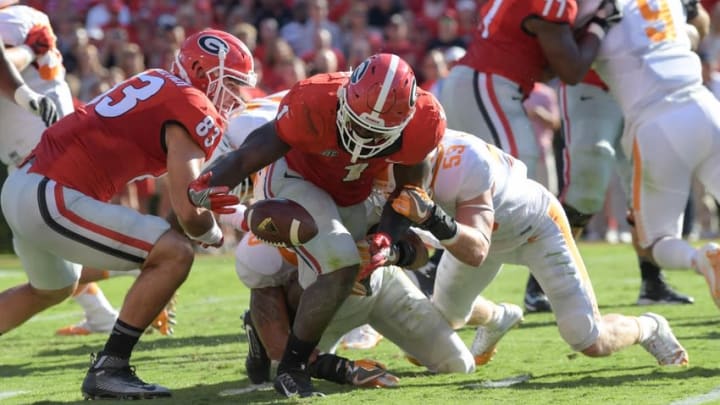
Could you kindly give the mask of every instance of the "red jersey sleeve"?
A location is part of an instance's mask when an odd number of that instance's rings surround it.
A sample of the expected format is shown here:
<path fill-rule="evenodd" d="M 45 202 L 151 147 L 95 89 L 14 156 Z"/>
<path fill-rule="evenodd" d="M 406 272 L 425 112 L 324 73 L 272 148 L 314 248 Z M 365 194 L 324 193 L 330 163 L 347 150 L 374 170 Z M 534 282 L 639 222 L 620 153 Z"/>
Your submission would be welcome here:
<path fill-rule="evenodd" d="M 222 119 L 214 106 L 204 93 L 197 89 L 192 87 L 181 88 L 182 96 L 188 101 L 185 103 L 167 103 L 170 105 L 175 105 L 173 113 L 173 119 L 185 127 L 194 141 L 198 144 L 205 154 L 205 159 L 208 160 L 219 143 L 225 130 L 225 123 Z"/>
<path fill-rule="evenodd" d="M 536 15 L 544 20 L 557 23 L 564 23 L 573 24 L 577 14 L 577 4 L 576 0 L 530 0 L 531 4 L 531 14 Z"/>
<path fill-rule="evenodd" d="M 415 114 L 410 122 L 403 132 L 403 145 L 400 151 L 393 154 L 390 158 L 393 162 L 409 165 L 417 164 L 423 161 L 427 154 L 433 150 L 439 143 L 446 129 L 446 119 L 444 111 L 438 100 L 431 93 L 418 89 L 418 96 Z"/>

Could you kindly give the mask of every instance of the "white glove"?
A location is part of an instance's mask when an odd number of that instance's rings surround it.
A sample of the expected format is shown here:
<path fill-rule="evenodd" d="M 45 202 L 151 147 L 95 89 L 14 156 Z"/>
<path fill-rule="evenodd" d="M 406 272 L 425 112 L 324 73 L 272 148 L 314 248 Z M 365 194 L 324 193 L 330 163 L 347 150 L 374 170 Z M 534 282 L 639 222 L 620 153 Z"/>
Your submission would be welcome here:
<path fill-rule="evenodd" d="M 56 107 L 52 100 L 47 96 L 37 93 L 31 89 L 25 84 L 24 84 L 16 89 L 14 96 L 16 103 L 35 115 L 39 116 L 48 127 L 56 122 L 59 117 Z"/>

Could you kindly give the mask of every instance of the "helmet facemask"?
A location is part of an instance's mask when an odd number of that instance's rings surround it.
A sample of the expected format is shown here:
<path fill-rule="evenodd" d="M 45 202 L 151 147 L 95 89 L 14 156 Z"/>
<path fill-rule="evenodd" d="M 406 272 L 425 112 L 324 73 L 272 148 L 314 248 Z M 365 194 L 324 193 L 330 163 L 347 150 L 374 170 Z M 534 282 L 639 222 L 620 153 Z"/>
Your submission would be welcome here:
<path fill-rule="evenodd" d="M 239 90 L 239 86 L 255 87 L 257 80 L 255 73 L 251 70 L 248 74 L 232 69 L 225 67 L 226 52 L 222 49 L 218 55 L 219 62 L 217 66 L 208 70 L 205 74 L 208 80 L 208 84 L 206 93 L 222 117 L 226 122 L 233 114 L 241 112 L 245 107 L 245 103 Z"/>
<path fill-rule="evenodd" d="M 375 156 L 395 143 L 400 138 L 403 130 L 413 117 L 414 109 L 400 124 L 389 127 L 385 126 L 384 120 L 375 113 L 363 113 L 358 115 L 350 108 L 347 102 L 347 92 L 343 86 L 338 92 L 339 104 L 336 121 L 343 147 L 352 155 L 351 161 L 354 162 L 358 159 L 368 159 Z M 373 133 L 373 137 L 363 136 L 356 131 L 357 127 Z"/>

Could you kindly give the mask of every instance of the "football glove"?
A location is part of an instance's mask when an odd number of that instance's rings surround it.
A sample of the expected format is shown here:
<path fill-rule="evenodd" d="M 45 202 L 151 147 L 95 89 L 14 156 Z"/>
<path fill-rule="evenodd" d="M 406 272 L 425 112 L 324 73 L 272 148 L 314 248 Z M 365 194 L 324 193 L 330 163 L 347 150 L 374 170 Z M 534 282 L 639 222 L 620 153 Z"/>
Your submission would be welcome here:
<path fill-rule="evenodd" d="M 425 190 L 419 187 L 410 185 L 406 185 L 395 199 L 393 199 L 391 206 L 397 213 L 407 218 L 415 224 L 420 225 L 427 221 L 432 214 L 435 204 Z"/>
<path fill-rule="evenodd" d="M 59 118 L 57 109 L 54 103 L 50 97 L 37 93 L 31 89 L 25 83 L 23 85 L 17 88 L 14 95 L 16 103 L 30 112 L 40 117 L 47 127 L 55 123 Z"/>
<path fill-rule="evenodd" d="M 618 3 L 618 0 L 603 0 L 590 22 L 594 22 L 601 26 L 604 30 L 606 32 L 614 25 L 621 21 L 623 16 L 622 11 Z"/>
<path fill-rule="evenodd" d="M 393 245 L 389 236 L 384 233 L 374 233 L 366 237 L 365 241 L 361 241 L 357 243 L 358 248 L 361 258 L 360 271 L 356 280 L 363 280 L 369 277 L 376 269 L 380 267 L 397 263 L 398 256 L 397 247 Z"/>
<path fill-rule="evenodd" d="M 42 55 L 48 52 L 52 48 L 56 48 L 56 37 L 51 30 L 50 26 L 38 24 L 32 27 L 28 33 L 25 40 L 25 45 L 29 46 L 36 55 Z"/>
<path fill-rule="evenodd" d="M 231 194 L 228 186 L 210 186 L 209 182 L 213 172 L 208 172 L 203 174 L 189 184 L 187 192 L 189 200 L 193 206 L 207 209 L 220 214 L 230 214 L 236 211 L 233 205 L 239 204 L 239 200 L 238 196 Z"/>

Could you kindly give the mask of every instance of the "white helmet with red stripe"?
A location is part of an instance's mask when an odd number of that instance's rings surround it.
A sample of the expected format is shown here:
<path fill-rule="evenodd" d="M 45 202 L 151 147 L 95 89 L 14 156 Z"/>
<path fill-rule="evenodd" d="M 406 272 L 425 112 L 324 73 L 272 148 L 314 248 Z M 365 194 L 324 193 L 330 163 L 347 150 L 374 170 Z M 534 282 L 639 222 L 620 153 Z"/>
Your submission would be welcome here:
<path fill-rule="evenodd" d="M 411 67 L 395 54 L 376 54 L 363 61 L 351 74 L 347 83 L 338 90 L 339 104 L 337 115 L 337 124 L 343 146 L 351 154 L 353 162 L 360 158 L 365 159 L 375 156 L 395 143 L 413 116 L 417 97 L 417 88 L 415 76 Z"/>

